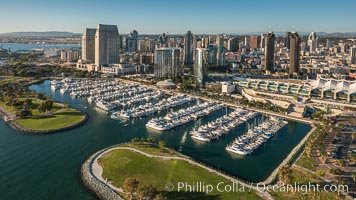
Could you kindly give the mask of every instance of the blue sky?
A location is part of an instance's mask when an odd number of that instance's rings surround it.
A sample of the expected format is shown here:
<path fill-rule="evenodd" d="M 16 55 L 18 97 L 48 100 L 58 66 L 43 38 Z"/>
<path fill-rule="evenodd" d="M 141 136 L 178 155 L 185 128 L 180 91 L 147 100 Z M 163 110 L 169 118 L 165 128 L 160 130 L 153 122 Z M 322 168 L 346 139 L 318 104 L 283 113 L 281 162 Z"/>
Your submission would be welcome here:
<path fill-rule="evenodd" d="M 12 0 L 0 0 L 0 33 L 20 31 L 62 31 L 81 32 L 87 27 L 95 27 L 98 23 L 118 25 L 120 32 L 127 33 L 134 29 L 141 33 L 183 33 L 190 29 L 193 33 L 238 33 L 276 31 L 323 32 L 356 32 L 356 0 L 350 0 L 313 0 L 297 0 L 293 1 L 287 0 L 257 0 L 251 1 L 229 0 L 110 0 Z"/>

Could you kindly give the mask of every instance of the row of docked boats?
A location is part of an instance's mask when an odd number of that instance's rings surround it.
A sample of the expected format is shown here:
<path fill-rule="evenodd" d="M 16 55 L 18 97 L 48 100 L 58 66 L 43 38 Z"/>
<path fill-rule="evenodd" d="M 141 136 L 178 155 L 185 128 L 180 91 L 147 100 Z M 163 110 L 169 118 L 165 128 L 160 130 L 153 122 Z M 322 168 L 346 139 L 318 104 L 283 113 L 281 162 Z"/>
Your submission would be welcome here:
<path fill-rule="evenodd" d="M 159 101 L 155 103 L 146 103 L 145 105 L 141 105 L 137 107 L 131 108 L 124 110 L 119 111 L 112 113 L 111 117 L 112 119 L 125 118 L 137 118 L 146 116 L 165 110 L 189 103 L 196 101 L 196 98 L 195 98 L 180 94 L 169 97 L 169 98 L 165 99 L 162 99 Z"/>
<path fill-rule="evenodd" d="M 69 93 L 73 98 L 82 97 L 87 98 L 89 103 L 95 103 L 96 107 L 100 108 L 101 110 L 108 111 L 114 110 L 116 107 L 123 106 L 123 107 L 132 105 L 137 104 L 150 102 L 152 99 L 158 100 L 164 97 L 164 93 L 158 90 L 154 90 L 144 87 L 140 87 L 136 84 L 129 84 L 123 83 L 116 81 L 98 80 L 86 79 L 72 79 L 66 78 L 61 81 L 51 80 L 51 88 L 55 90 L 59 89 L 62 94 Z"/>
<path fill-rule="evenodd" d="M 214 102 L 210 101 L 211 102 L 205 102 L 201 104 L 195 105 L 187 108 L 181 109 L 176 112 L 172 112 L 166 115 L 165 117 L 155 118 L 152 119 L 146 123 L 146 127 L 161 131 L 169 130 L 194 120 L 203 116 L 209 115 L 210 114 L 225 107 L 223 104 L 218 104 Z"/>
<path fill-rule="evenodd" d="M 226 147 L 226 151 L 234 153 L 241 155 L 248 155 L 254 152 L 255 150 L 269 139 L 279 132 L 282 128 L 288 124 L 288 122 L 280 119 L 271 117 L 270 120 L 265 121 L 256 127 L 249 129 L 247 133 L 238 137 L 230 144 Z"/>
<path fill-rule="evenodd" d="M 241 108 L 237 108 L 232 112 L 221 117 L 213 121 L 201 126 L 197 129 L 191 131 L 190 134 L 193 139 L 204 142 L 209 142 L 213 140 L 215 140 L 226 134 L 233 129 L 237 127 L 241 124 L 253 118 L 259 114 L 258 112 L 251 111 Z"/>

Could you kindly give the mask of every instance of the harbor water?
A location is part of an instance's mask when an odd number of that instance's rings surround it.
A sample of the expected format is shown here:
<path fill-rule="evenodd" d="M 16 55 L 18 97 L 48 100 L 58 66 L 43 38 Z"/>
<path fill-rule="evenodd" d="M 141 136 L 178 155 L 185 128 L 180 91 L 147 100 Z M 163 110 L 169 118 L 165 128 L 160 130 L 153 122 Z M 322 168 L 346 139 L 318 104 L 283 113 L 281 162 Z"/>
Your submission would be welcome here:
<path fill-rule="evenodd" d="M 145 127 L 146 122 L 154 116 L 146 117 L 139 119 L 122 121 L 110 119 L 110 115 L 95 108 L 94 104 L 88 103 L 86 99 L 73 98 L 68 94 L 62 94 L 58 91 L 51 90 L 49 80 L 43 83 L 30 86 L 30 89 L 51 95 L 53 99 L 64 103 L 68 102 L 72 106 L 86 112 L 90 115 L 90 119 L 85 125 L 69 131 L 47 135 L 27 135 L 19 133 L 6 125 L 3 121 L 0 121 L 0 199 L 10 200 L 17 199 L 34 199 L 38 200 L 51 199 L 95 199 L 95 197 L 87 191 L 80 181 L 80 166 L 91 154 L 106 147 L 120 143 L 127 142 L 136 137 L 152 137 L 156 140 L 163 140 L 167 141 L 167 146 L 191 157 L 197 161 L 202 162 L 215 168 L 245 180 L 257 182 L 265 179 L 282 161 L 307 133 L 312 128 L 308 125 L 292 121 L 277 134 L 255 151 L 252 155 L 240 156 L 226 152 L 225 147 L 229 144 L 238 136 L 246 133 L 248 127 L 259 122 L 261 116 L 251 120 L 247 123 L 241 125 L 219 140 L 208 143 L 197 142 L 190 137 L 189 133 L 192 129 L 215 119 L 225 114 L 225 109 L 216 112 L 211 115 L 165 132 L 160 132 L 149 130 Z"/>

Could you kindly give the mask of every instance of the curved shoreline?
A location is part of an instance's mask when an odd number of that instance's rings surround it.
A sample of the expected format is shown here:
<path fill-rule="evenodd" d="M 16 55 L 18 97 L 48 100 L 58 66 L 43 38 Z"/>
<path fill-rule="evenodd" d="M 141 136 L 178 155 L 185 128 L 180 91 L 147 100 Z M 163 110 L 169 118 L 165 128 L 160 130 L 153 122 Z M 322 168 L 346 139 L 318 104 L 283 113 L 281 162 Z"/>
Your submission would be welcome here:
<path fill-rule="evenodd" d="M 197 166 L 207 171 L 208 172 L 226 179 L 244 186 L 244 187 L 253 189 L 256 193 L 259 196 L 263 199 L 273 199 L 269 193 L 259 191 L 256 186 L 253 186 L 252 184 L 217 170 L 213 168 L 202 163 L 197 162 L 190 158 L 185 155 L 175 152 L 176 153 L 184 157 L 170 156 L 162 156 L 150 154 L 134 148 L 130 147 L 126 147 L 120 146 L 125 143 L 120 144 L 108 147 L 97 152 L 90 156 L 83 164 L 81 168 L 81 177 L 85 186 L 97 196 L 101 199 L 109 200 L 120 199 L 118 200 L 124 199 L 117 193 L 121 190 L 104 180 L 102 176 L 103 169 L 97 162 L 98 159 L 105 154 L 111 151 L 119 149 L 128 150 L 144 155 L 151 158 L 156 158 L 172 160 L 181 160 Z"/>
<path fill-rule="evenodd" d="M 55 133 L 62 132 L 74 129 L 83 125 L 88 121 L 89 117 L 89 115 L 85 112 L 79 112 L 83 114 L 84 114 L 84 119 L 83 119 L 79 122 L 70 126 L 65 127 L 56 129 L 46 130 L 36 130 L 28 128 L 25 127 L 21 125 L 8 114 L 6 110 L 5 112 L 4 109 L 0 107 L 0 118 L 8 125 L 17 131 L 22 133 L 36 135 L 46 134 L 50 134 Z"/>
<path fill-rule="evenodd" d="M 112 147 L 108 147 L 95 153 L 92 155 L 82 164 L 81 169 L 81 179 L 83 183 L 86 187 L 89 190 L 94 194 L 100 199 L 109 200 L 124 200 L 115 190 L 102 180 L 93 173 L 93 168 L 92 166 L 95 161 L 108 150 Z"/>

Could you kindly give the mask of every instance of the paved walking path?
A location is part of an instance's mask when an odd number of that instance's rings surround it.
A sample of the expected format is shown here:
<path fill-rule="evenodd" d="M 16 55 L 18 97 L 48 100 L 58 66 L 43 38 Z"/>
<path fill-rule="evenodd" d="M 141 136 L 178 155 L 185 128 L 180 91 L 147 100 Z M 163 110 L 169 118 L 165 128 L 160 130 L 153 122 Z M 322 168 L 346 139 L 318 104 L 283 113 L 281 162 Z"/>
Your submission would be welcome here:
<path fill-rule="evenodd" d="M 112 184 L 103 179 L 102 175 L 103 171 L 102 167 L 98 164 L 97 160 L 102 156 L 107 153 L 111 151 L 119 149 L 124 150 L 129 150 L 146 156 L 152 158 L 158 158 L 166 160 L 180 160 L 185 161 L 193 165 L 198 166 L 209 171 L 209 172 L 222 177 L 233 182 L 243 186 L 247 188 L 250 188 L 256 191 L 257 195 L 264 199 L 271 200 L 273 199 L 271 195 L 268 193 L 257 190 L 257 187 L 247 184 L 237 179 L 210 168 L 206 166 L 196 162 L 190 159 L 185 157 L 173 156 L 168 156 L 152 155 L 134 148 L 128 147 L 113 147 L 103 152 L 99 155 L 97 156 L 92 165 L 92 173 L 99 179 L 113 189 L 120 192 L 123 191 L 121 190 L 123 189 L 114 187 Z"/>

